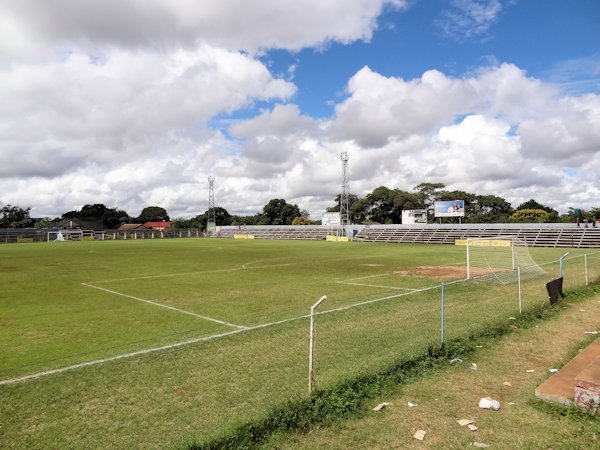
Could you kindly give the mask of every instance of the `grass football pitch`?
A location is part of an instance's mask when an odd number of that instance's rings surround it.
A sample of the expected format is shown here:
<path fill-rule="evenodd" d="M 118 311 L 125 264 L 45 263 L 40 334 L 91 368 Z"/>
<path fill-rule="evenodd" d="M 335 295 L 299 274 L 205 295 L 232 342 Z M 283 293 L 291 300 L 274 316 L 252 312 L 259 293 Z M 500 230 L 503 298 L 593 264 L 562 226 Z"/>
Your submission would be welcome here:
<path fill-rule="evenodd" d="M 516 310 L 514 286 L 452 284 L 446 271 L 419 273 L 415 267 L 465 267 L 465 250 L 461 247 L 438 245 L 206 239 L 175 239 L 5 245 L 0 247 L 0 397 L 0 439 L 6 447 L 165 447 L 215 439 L 291 399 L 307 396 L 308 330 L 310 306 L 326 294 L 317 321 L 315 385 L 323 388 L 345 379 L 384 368 L 393 361 L 419 354 L 440 337 L 440 282 L 447 281 L 446 336 L 462 336 Z M 523 285 L 525 307 L 537 305 L 543 296 L 539 281 L 531 280 Z M 557 259 L 563 253 L 558 249 L 531 249 L 533 257 L 539 262 Z"/>

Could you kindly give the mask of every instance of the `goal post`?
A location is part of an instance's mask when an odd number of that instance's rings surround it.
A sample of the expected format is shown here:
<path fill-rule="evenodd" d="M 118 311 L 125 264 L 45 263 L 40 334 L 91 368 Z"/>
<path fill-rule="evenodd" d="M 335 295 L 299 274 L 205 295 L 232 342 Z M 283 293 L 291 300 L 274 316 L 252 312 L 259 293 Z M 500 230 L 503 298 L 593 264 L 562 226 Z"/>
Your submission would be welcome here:
<path fill-rule="evenodd" d="M 466 245 L 467 273 L 467 279 L 486 279 L 504 284 L 516 280 L 516 270 L 521 268 L 522 276 L 531 277 L 545 272 L 534 261 L 529 252 L 529 248 L 525 240 L 516 236 L 499 236 L 486 238 L 469 238 L 456 241 L 456 245 Z"/>

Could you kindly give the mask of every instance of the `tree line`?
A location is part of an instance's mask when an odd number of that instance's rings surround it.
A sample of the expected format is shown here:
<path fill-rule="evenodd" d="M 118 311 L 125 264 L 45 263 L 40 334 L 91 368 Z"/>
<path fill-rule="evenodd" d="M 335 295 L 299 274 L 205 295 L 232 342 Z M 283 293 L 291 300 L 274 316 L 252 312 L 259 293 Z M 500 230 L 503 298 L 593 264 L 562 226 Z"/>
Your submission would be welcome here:
<path fill-rule="evenodd" d="M 56 218 L 43 217 L 38 219 L 30 217 L 30 208 L 23 208 L 11 205 L 6 205 L 1 208 L 0 228 L 50 228 L 63 219 L 78 219 L 87 221 L 102 222 L 106 228 L 117 228 L 124 224 L 171 221 L 172 228 L 206 228 L 208 219 L 208 210 L 190 219 L 180 218 L 170 220 L 168 213 L 164 208 L 157 206 L 144 207 L 139 216 L 130 216 L 125 210 L 108 207 L 103 204 L 83 205 L 80 210 L 69 211 Z M 298 205 L 288 203 L 283 199 L 272 199 L 263 207 L 262 211 L 246 216 L 232 215 L 225 209 L 221 207 L 215 207 L 215 219 L 217 226 L 230 225 L 283 225 L 320 223 L 308 219 L 309 213 L 299 209 Z"/>
<path fill-rule="evenodd" d="M 423 209 L 428 210 L 428 221 L 434 221 L 433 208 L 435 201 L 445 201 L 464 200 L 465 211 L 463 223 L 572 223 L 576 221 L 576 211 L 572 208 L 565 214 L 560 214 L 555 210 L 531 199 L 514 208 L 502 197 L 491 195 L 480 195 L 458 190 L 446 190 L 443 183 L 422 183 L 414 187 L 414 192 L 383 186 L 378 187 L 362 198 L 354 194 L 348 194 L 350 219 L 354 223 L 373 222 L 383 224 L 401 224 L 402 210 Z M 48 228 L 64 218 L 76 218 L 89 221 L 100 221 L 108 228 L 117 228 L 123 224 L 170 221 L 167 211 L 160 206 L 149 206 L 143 209 L 139 216 L 130 216 L 122 209 L 108 207 L 102 204 L 84 205 L 80 210 L 69 211 L 56 218 L 32 218 L 29 214 L 31 208 L 23 208 L 11 205 L 5 205 L 1 208 L 0 227 L 27 228 L 27 227 Z M 253 215 L 232 215 L 225 208 L 215 207 L 215 221 L 217 226 L 236 225 L 296 225 L 321 224 L 321 220 L 311 220 L 307 211 L 301 209 L 295 204 L 288 203 L 283 199 L 272 199 L 258 212 Z M 206 228 L 208 220 L 208 210 L 190 219 L 178 218 L 171 220 L 172 228 Z M 600 218 L 600 208 L 596 207 L 586 211 L 581 211 L 580 221 L 594 222 Z M 339 212 L 339 193 L 327 212 Z M 457 218 L 441 218 L 441 223 L 455 223 Z"/>
<path fill-rule="evenodd" d="M 480 195 L 459 190 L 446 190 L 443 183 L 422 183 L 414 187 L 414 192 L 410 192 L 399 189 L 391 189 L 385 186 L 377 187 L 363 198 L 350 194 L 348 199 L 350 217 L 353 222 L 374 222 L 384 224 L 396 224 L 401 223 L 402 210 L 424 209 L 428 210 L 428 221 L 436 220 L 433 214 L 433 206 L 436 201 L 447 201 L 464 200 L 465 216 L 461 219 L 463 223 L 573 223 L 575 219 L 575 210 L 571 207 L 566 214 L 559 215 L 557 211 L 532 199 L 525 202 L 514 208 L 508 201 L 501 197 L 493 195 Z M 582 211 L 581 221 L 587 219 L 590 223 L 600 217 L 600 208 L 595 207 L 588 211 Z M 441 218 L 441 223 L 455 223 L 458 219 L 454 217 Z M 339 211 L 339 194 L 336 198 L 336 205 L 327 210 L 333 212 Z"/>

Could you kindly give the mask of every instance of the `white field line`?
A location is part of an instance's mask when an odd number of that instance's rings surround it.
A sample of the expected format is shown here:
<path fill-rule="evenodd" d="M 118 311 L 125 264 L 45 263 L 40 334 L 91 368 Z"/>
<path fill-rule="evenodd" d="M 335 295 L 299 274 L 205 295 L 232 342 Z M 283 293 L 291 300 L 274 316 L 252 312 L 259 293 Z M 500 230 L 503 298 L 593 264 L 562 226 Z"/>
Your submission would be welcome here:
<path fill-rule="evenodd" d="M 419 289 L 408 288 L 398 287 L 393 286 L 377 285 L 361 283 L 343 282 L 338 281 L 337 283 L 346 285 L 363 286 L 368 287 L 381 288 L 394 290 L 415 291 Z"/>
<path fill-rule="evenodd" d="M 389 275 L 389 273 L 383 273 L 379 274 L 371 275 L 359 277 L 338 281 L 338 283 L 343 283 L 353 281 L 366 279 L 371 278 L 380 277 Z"/>
<path fill-rule="evenodd" d="M 343 280 L 335 282 L 339 284 L 361 286 L 379 288 L 389 289 L 396 290 L 413 291 L 417 291 L 420 289 L 405 288 L 393 286 L 376 285 L 372 284 L 360 283 L 355 283 L 351 281 L 354 281 L 366 279 L 391 275 L 390 273 L 384 273 L 380 274 L 372 275 Z"/>
<path fill-rule="evenodd" d="M 103 291 L 116 295 L 132 299 L 138 301 L 161 307 L 197 317 L 205 320 L 215 322 L 224 325 L 236 328 L 243 329 L 247 329 L 248 327 L 243 326 L 230 323 L 198 314 L 184 310 L 174 307 L 162 304 L 152 301 L 129 295 L 125 294 L 119 292 L 96 286 L 86 283 L 80 283 L 85 286 Z"/>
<path fill-rule="evenodd" d="M 60 373 L 80 368 L 136 356 L 183 346 L 199 342 L 207 341 L 224 337 L 240 333 L 269 327 L 310 317 L 310 314 L 307 314 L 295 317 L 239 329 L 219 334 L 188 340 L 181 342 L 153 348 L 141 350 L 134 352 L 96 360 L 81 363 L 50 370 L 26 375 L 10 379 L 0 380 L 0 385 L 9 384 L 42 377 L 48 375 Z M 361 302 L 332 309 L 316 312 L 316 316 L 350 309 L 356 307 L 404 296 L 410 295 L 416 292 L 421 292 L 438 288 L 441 286 L 434 286 L 428 288 L 420 289 L 413 292 L 397 294 Z"/>
<path fill-rule="evenodd" d="M 242 270 L 242 267 L 237 267 L 233 268 L 223 269 L 218 269 L 207 271 L 181 272 L 177 273 L 165 274 L 143 276 L 122 278 L 101 280 L 92 281 L 89 283 L 107 283 L 121 281 L 141 280 L 146 279 L 159 278 L 163 278 L 181 276 L 185 276 L 195 274 L 203 274 L 225 272 L 229 272 Z"/>
<path fill-rule="evenodd" d="M 246 266 L 253 263 L 249 263 L 247 264 L 242 265 L 242 269 L 244 270 L 249 269 L 259 269 L 275 267 L 281 267 L 295 265 L 294 263 L 287 263 L 268 265 L 248 267 Z"/>

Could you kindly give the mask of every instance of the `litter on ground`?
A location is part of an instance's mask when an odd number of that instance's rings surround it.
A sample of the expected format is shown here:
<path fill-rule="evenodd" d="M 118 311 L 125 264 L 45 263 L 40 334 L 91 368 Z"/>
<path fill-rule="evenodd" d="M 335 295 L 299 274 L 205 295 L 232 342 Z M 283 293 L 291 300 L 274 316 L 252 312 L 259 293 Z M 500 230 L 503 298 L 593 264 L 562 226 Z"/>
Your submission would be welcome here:
<path fill-rule="evenodd" d="M 510 382 L 506 381 L 504 382 L 503 383 L 504 386 L 512 387 L 512 384 Z"/>
<path fill-rule="evenodd" d="M 472 431 L 473 431 L 473 432 L 478 430 L 478 427 L 476 425 L 472 424 L 468 424 L 468 428 Z"/>
<path fill-rule="evenodd" d="M 393 404 L 388 402 L 384 402 L 379 404 L 373 408 L 373 411 L 378 411 L 382 409 L 386 406 L 390 406 Z"/>
<path fill-rule="evenodd" d="M 475 423 L 475 421 L 470 419 L 458 419 L 457 421 L 460 426 L 464 426 Z"/>
<path fill-rule="evenodd" d="M 496 411 L 500 410 L 500 404 L 497 400 L 493 400 L 489 398 L 481 398 L 479 402 L 479 408 L 492 410 Z"/>
<path fill-rule="evenodd" d="M 487 448 L 490 447 L 486 444 L 477 442 L 473 442 L 471 445 L 474 447 L 483 448 Z"/>
<path fill-rule="evenodd" d="M 408 402 L 408 406 L 411 407 L 415 407 L 419 405 L 415 404 L 414 404 L 410 402 Z"/>
<path fill-rule="evenodd" d="M 477 371 L 475 370 L 478 370 L 477 364 L 473 363 L 472 363 L 470 367 L 469 368 L 469 369 Z"/>
<path fill-rule="evenodd" d="M 423 441 L 427 433 L 426 431 L 422 430 L 417 430 L 414 435 L 414 438 L 419 440 Z"/>

